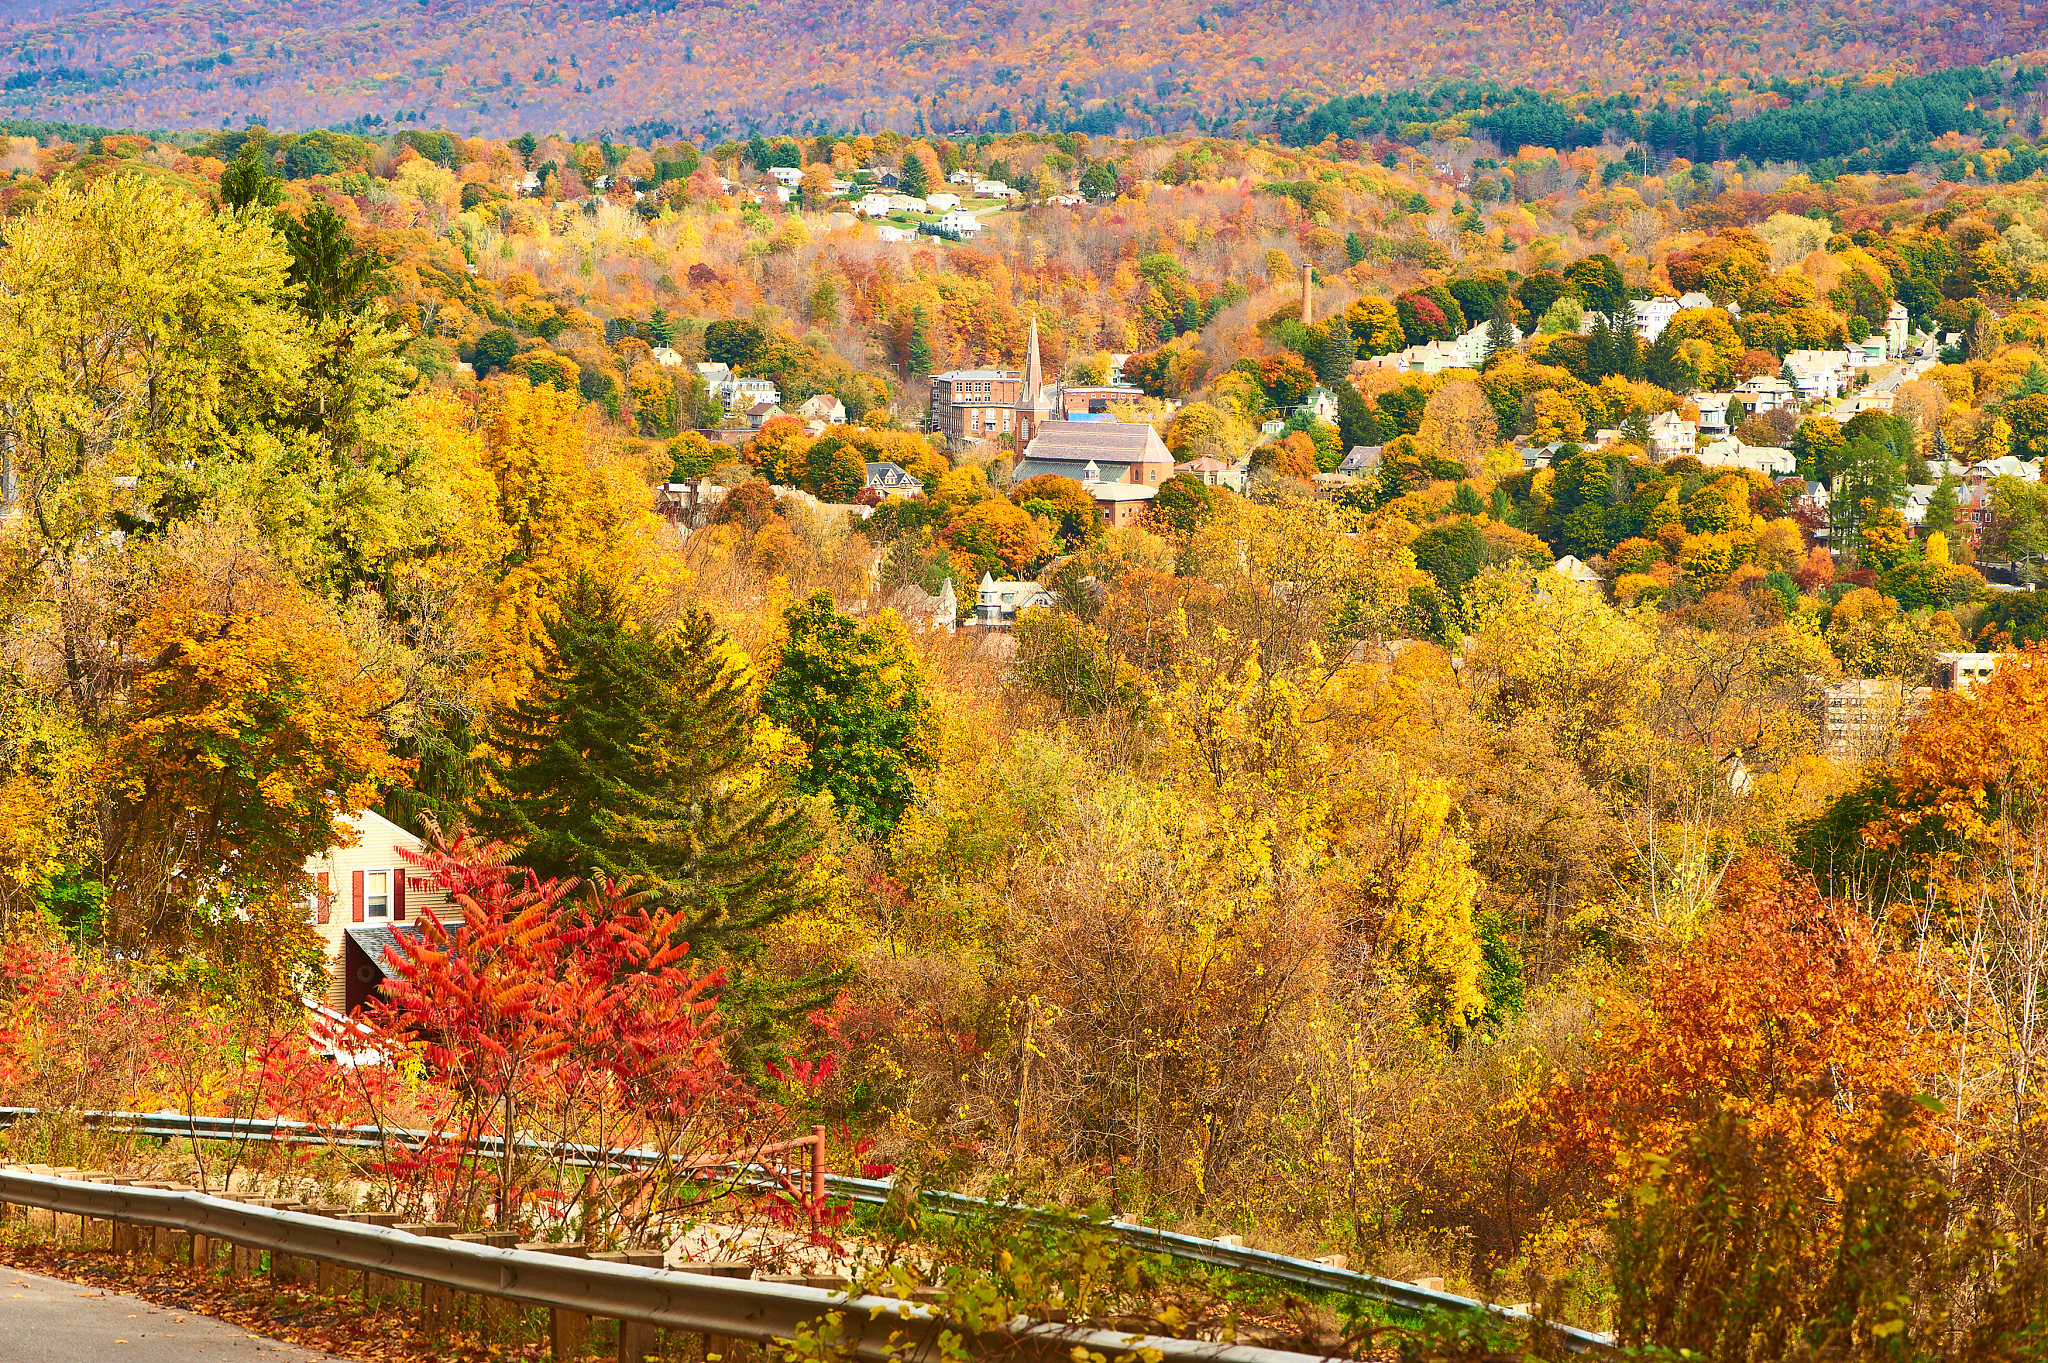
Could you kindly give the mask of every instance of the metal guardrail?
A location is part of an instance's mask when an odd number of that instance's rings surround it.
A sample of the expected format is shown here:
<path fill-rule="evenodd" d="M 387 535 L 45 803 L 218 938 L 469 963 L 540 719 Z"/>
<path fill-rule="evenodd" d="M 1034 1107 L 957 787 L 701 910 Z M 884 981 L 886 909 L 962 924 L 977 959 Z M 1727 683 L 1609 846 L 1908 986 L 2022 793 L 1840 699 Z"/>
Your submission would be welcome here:
<path fill-rule="evenodd" d="M 789 1341 L 806 1325 L 838 1312 L 856 1358 L 893 1363 L 928 1352 L 941 1331 L 960 1329 L 929 1304 L 872 1296 L 854 1297 L 817 1288 L 632 1266 L 518 1249 L 502 1249 L 284 1210 L 252 1207 L 198 1193 L 129 1187 L 0 1170 L 0 1202 L 34 1207 L 60 1214 L 154 1227 L 475 1295 L 687 1333 L 771 1343 Z M 1256 1347 L 1018 1320 L 998 1332 L 963 1332 L 975 1353 L 1023 1351 L 1042 1358 L 1069 1357 L 1079 1348 L 1112 1359 L 1135 1358 L 1140 1352 L 1176 1363 L 1315 1363 L 1315 1356 Z"/>
<path fill-rule="evenodd" d="M 1413 1311 L 1481 1312 L 1520 1322 L 1522 1313 L 1464 1296 L 1303 1259 L 1128 1222 L 1111 1221 L 1103 1227 L 1125 1243 L 1185 1261 L 1259 1277 L 1299 1289 L 1361 1298 Z M 289 1141 L 374 1149 L 393 1142 L 418 1145 L 431 1139 L 432 1132 L 359 1126 L 331 1128 L 274 1118 L 187 1117 L 180 1113 L 87 1112 L 70 1114 L 86 1127 L 171 1139 Z M 577 1167 L 631 1167 L 660 1162 L 659 1152 L 520 1141 L 517 1147 Z M 936 1208 L 970 1215 L 1013 1210 L 1050 1223 L 1061 1219 L 1059 1214 L 928 1188 L 921 1199 Z M 827 1174 L 823 1180 L 830 1193 L 864 1205 L 884 1205 L 893 1194 L 893 1182 Z M 1615 1346 L 1610 1336 L 1552 1322 L 1549 1327 L 1569 1351 L 1588 1354 L 1611 1354 Z M 0 1108 L 0 1127 L 40 1113 L 34 1108 Z M 504 1148 L 501 1138 L 484 1137 L 475 1144 L 479 1155 L 500 1156 Z"/>

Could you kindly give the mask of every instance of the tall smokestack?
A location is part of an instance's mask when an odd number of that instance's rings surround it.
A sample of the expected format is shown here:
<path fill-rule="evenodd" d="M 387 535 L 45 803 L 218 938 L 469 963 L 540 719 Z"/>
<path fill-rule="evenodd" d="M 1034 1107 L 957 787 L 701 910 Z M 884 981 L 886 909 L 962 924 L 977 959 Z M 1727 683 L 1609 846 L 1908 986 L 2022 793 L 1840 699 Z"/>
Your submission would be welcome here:
<path fill-rule="evenodd" d="M 1305 325 L 1313 324 L 1312 268 L 1308 263 L 1301 266 L 1301 322 Z"/>

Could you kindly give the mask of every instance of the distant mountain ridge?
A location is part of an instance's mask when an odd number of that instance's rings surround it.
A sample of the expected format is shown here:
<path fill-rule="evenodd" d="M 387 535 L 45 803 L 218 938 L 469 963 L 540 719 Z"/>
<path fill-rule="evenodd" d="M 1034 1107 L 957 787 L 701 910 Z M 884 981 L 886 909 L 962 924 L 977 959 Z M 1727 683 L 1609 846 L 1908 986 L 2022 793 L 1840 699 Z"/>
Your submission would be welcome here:
<path fill-rule="evenodd" d="M 225 0 L 204 10 L 182 4 L 62 1 L 0 19 L 0 114 L 168 130 L 261 120 L 274 128 L 414 123 L 497 137 L 525 130 L 702 132 L 711 135 L 891 127 L 906 130 L 1031 126 L 1132 133 L 1226 128 L 1234 119 L 1371 89 L 1489 78 L 1545 89 L 1613 94 L 1640 82 L 1678 95 L 1729 74 L 1798 78 L 1867 71 L 1923 72 L 2000 57 L 2039 55 L 2048 11 L 2016 1 L 1899 3 L 1888 14 L 1867 3 L 1678 3 L 1674 0 L 1477 0 L 1473 2 L 1332 0 L 1082 0 L 977 4 L 954 0 L 360 0 Z"/>

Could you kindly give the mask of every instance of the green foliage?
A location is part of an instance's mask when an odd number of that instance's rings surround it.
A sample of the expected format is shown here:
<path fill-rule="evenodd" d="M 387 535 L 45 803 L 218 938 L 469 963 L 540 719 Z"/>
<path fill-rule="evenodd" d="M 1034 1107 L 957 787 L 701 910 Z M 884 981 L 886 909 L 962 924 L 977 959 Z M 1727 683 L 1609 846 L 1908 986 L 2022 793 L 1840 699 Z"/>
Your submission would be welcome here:
<path fill-rule="evenodd" d="M 788 636 L 762 699 L 764 713 L 804 744 L 806 755 L 797 784 L 807 794 L 826 793 L 853 825 L 870 836 L 888 836 L 916 796 L 918 778 L 935 764 L 936 754 L 922 672 L 900 632 L 881 622 L 864 625 L 837 611 L 829 595 L 818 593 L 783 612 Z"/>
<path fill-rule="evenodd" d="M 798 864 L 816 842 L 799 809 L 784 802 L 755 745 L 746 666 L 708 617 L 692 611 L 666 632 L 653 632 L 627 610 L 618 589 L 580 574 L 556 602 L 541 663 L 529 695 L 494 714 L 491 734 L 493 790 L 479 802 L 478 826 L 519 848 L 520 861 L 543 876 L 631 876 L 667 907 L 687 911 L 692 944 L 748 960 L 758 947 L 761 930 L 799 906 Z"/>

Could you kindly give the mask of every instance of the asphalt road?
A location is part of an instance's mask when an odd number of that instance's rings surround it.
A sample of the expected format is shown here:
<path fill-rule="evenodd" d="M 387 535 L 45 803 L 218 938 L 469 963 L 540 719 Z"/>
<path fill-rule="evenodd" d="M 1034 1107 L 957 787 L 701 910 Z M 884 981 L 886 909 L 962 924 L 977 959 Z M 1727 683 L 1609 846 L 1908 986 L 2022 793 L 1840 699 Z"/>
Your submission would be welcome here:
<path fill-rule="evenodd" d="M 170 1310 L 133 1297 L 110 1294 L 82 1285 L 0 1266 L 0 1359 L 8 1363 L 77 1363 L 78 1359 L 106 1363 L 217 1363 L 220 1359 L 267 1363 L 332 1363 L 334 1356 L 258 1336 L 224 1322 Z"/>

